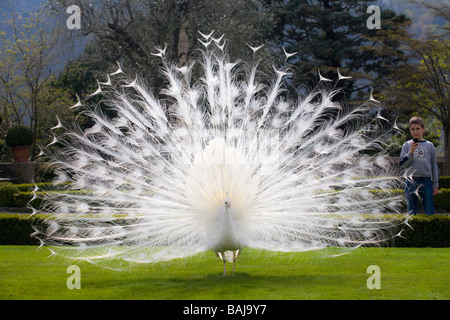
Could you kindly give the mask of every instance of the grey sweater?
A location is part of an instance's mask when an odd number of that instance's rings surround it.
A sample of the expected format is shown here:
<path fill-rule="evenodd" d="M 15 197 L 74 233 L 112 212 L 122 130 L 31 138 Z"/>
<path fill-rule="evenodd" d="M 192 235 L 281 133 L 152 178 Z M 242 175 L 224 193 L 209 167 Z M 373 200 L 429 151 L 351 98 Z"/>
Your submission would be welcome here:
<path fill-rule="evenodd" d="M 415 150 L 413 155 L 409 155 L 409 151 L 413 142 L 412 139 L 403 144 L 400 157 L 400 164 L 401 168 L 409 168 L 413 169 L 413 177 L 430 177 L 433 182 L 433 187 L 438 188 L 439 177 L 438 176 L 438 171 L 436 153 L 434 145 L 430 142 L 426 140 L 420 141 L 417 149 Z"/>

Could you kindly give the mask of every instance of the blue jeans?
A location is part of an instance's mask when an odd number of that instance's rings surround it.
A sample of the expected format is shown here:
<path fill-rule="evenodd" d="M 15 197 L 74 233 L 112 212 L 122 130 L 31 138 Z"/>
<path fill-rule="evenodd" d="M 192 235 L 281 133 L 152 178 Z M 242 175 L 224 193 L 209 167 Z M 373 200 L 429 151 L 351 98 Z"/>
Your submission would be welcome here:
<path fill-rule="evenodd" d="M 433 184 L 431 178 L 421 177 L 412 177 L 412 180 L 406 180 L 405 185 L 405 193 L 407 204 L 407 209 L 408 213 L 413 215 L 417 214 L 418 206 L 418 197 L 416 193 L 417 192 L 423 204 L 425 213 L 428 215 L 434 215 L 433 192 Z"/>

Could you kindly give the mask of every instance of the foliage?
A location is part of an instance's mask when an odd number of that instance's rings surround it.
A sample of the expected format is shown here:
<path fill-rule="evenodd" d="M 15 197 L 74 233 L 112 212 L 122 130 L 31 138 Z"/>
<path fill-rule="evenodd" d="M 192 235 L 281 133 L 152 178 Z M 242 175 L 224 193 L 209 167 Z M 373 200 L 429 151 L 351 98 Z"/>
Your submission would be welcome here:
<path fill-rule="evenodd" d="M 0 206 L 3 207 L 15 207 L 14 196 L 19 193 L 19 190 L 13 183 L 9 182 L 4 182 L 0 183 Z"/>
<path fill-rule="evenodd" d="M 14 192 L 7 192 L 3 194 L 0 193 L 0 207 L 16 207 L 23 208 L 27 206 L 33 198 L 33 191 L 37 186 L 40 191 L 37 191 L 37 195 L 41 192 L 55 192 L 60 193 L 67 192 L 66 189 L 69 189 L 69 182 L 64 183 L 56 188 L 52 182 L 44 182 L 33 184 L 19 184 L 13 185 L 8 182 L 0 182 L 0 188 L 10 189 L 14 188 Z M 443 212 L 450 213 L 450 177 L 446 177 L 440 177 L 439 186 L 440 188 L 438 194 L 434 198 L 434 203 L 439 212 Z M 41 199 L 34 199 L 31 205 L 38 207 L 42 204 Z M 398 194 L 403 194 L 403 190 L 398 189 Z M 75 191 L 79 193 L 86 193 L 89 191 Z"/>
<path fill-rule="evenodd" d="M 425 9 L 424 17 L 422 16 L 417 19 L 420 20 L 428 20 L 432 17 L 429 16 L 439 17 L 443 17 L 446 22 L 441 31 L 436 33 L 448 33 L 450 30 L 450 3 L 439 0 L 409 0 L 409 2 L 419 4 L 421 8 Z M 425 32 L 429 31 L 429 26 L 421 23 L 420 25 L 422 26 L 421 30 L 426 30 Z M 435 31 L 437 30 L 432 30 Z"/>
<path fill-rule="evenodd" d="M 450 215 L 436 215 L 430 216 L 422 215 L 412 216 L 408 223 L 409 226 L 401 225 L 398 230 L 394 230 L 392 234 L 398 234 L 401 230 L 401 236 L 395 238 L 389 242 L 382 244 L 384 246 L 407 247 L 450 247 Z M 32 227 L 42 227 L 48 217 L 44 215 L 12 214 L 6 213 L 0 215 L 0 228 L 2 231 L 0 234 L 0 245 L 34 245 L 39 244 L 38 240 L 29 236 L 36 230 Z M 128 220 L 120 220 L 120 222 L 126 224 Z"/>
<path fill-rule="evenodd" d="M 40 146 L 46 146 L 51 143 L 54 137 L 51 129 L 57 125 L 58 120 L 63 123 L 73 123 L 76 114 L 70 108 L 74 101 L 70 98 L 70 94 L 67 89 L 55 87 L 54 82 L 50 82 L 41 92 L 41 100 L 42 104 L 40 107 L 40 112 L 36 114 L 36 118 L 38 125 L 36 129 L 36 143 Z"/>
<path fill-rule="evenodd" d="M 380 96 L 387 109 L 397 115 L 400 122 L 406 122 L 411 115 L 418 115 L 424 118 L 430 116 L 439 121 L 443 138 L 444 160 L 444 175 L 450 175 L 450 46 L 450 39 L 447 32 L 441 33 L 426 33 L 421 39 L 415 39 L 408 35 L 401 35 L 387 34 L 385 38 L 397 41 L 408 55 L 408 59 L 392 67 L 387 79 L 389 84 Z M 428 4 L 434 15 L 446 12 L 443 16 L 449 24 L 448 5 L 437 6 Z"/>
<path fill-rule="evenodd" d="M 443 176 L 439 178 L 439 187 L 441 188 L 445 188 L 450 189 L 450 177 L 447 176 Z"/>
<path fill-rule="evenodd" d="M 437 195 L 435 196 L 434 197 L 434 205 L 438 211 L 439 209 L 440 211 L 441 212 L 450 212 L 450 188 L 447 188 L 440 186 L 440 188 Z"/>
<path fill-rule="evenodd" d="M 385 245 L 393 245 L 397 247 L 450 247 L 450 216 L 446 215 L 435 215 L 430 217 L 422 215 L 412 216 L 408 224 L 412 227 L 403 226 L 402 237 L 398 237 L 392 242 Z M 36 241 L 29 239 L 29 234 L 33 231 L 32 224 L 41 224 L 47 216 L 33 215 L 31 219 L 26 215 L 5 214 L 0 216 L 0 228 L 3 234 L 1 239 L 0 244 L 36 244 Z M 0 183 L 0 207 L 24 207 L 28 205 L 33 196 L 32 190 L 36 186 L 29 184 L 23 184 L 15 185 L 9 183 Z M 450 177 L 440 177 L 440 183 L 441 187 L 437 196 L 435 196 L 435 206 L 450 212 Z M 63 191 L 57 191 L 51 183 L 40 183 L 36 185 L 44 192 L 65 192 Z M 39 199 L 35 199 L 32 203 L 33 207 L 38 207 L 42 204 Z M 395 233 L 401 232 L 398 229 Z M 403 191 L 399 189 L 399 194 Z"/>
<path fill-rule="evenodd" d="M 77 102 L 77 94 L 84 100 L 97 89 L 97 80 L 106 81 L 105 75 L 116 70 L 118 60 L 128 73 L 141 75 L 157 94 L 164 83 L 158 72 L 160 59 L 154 55 L 156 46 L 166 47 L 167 60 L 187 63 L 201 45 L 198 39 L 203 40 L 199 32 L 207 33 L 215 29 L 215 37 L 226 33 L 228 52 L 236 58 L 260 58 L 268 62 L 260 65 L 271 67 L 272 62 L 285 63 L 282 46 L 289 52 L 299 53 L 288 61 L 301 77 L 291 80 L 296 83 L 316 84 L 318 68 L 327 77 L 336 79 L 336 67 L 342 74 L 369 81 L 358 82 L 351 80 L 342 83 L 348 91 L 362 90 L 361 95 L 374 87 L 375 97 L 383 102 L 391 120 L 398 115 L 400 123 L 413 112 L 423 115 L 429 114 L 438 119 L 444 128 L 439 133 L 446 137 L 442 147 L 446 150 L 444 170 L 450 170 L 449 157 L 448 77 L 448 56 L 449 48 L 448 39 L 442 31 L 439 36 L 415 39 L 404 32 L 411 22 L 404 16 L 382 9 L 382 30 L 368 30 L 365 22 L 369 15 L 366 10 L 371 1 L 338 0 L 266 0 L 262 1 L 242 0 L 225 1 L 213 0 L 178 1 L 136 0 L 113 1 L 99 0 L 94 7 L 89 0 L 49 0 L 49 6 L 34 13 L 16 12 L 4 17 L 2 26 L 9 24 L 14 32 L 0 31 L 0 118 L 0 138 L 11 126 L 31 120 L 35 143 L 44 146 L 51 142 L 53 137 L 49 129 L 56 123 L 55 114 L 63 121 L 71 122 L 75 115 L 67 108 Z M 79 36 L 79 40 L 92 39 L 82 56 L 67 63 L 61 73 L 55 68 L 61 57 L 61 33 Z M 422 16 L 412 16 L 424 37 L 428 19 L 432 15 L 446 21 L 448 25 L 442 29 L 448 31 L 449 5 L 437 0 L 429 1 L 417 0 L 428 11 Z M 73 4 L 80 6 L 82 15 L 82 29 L 70 33 L 66 27 L 54 23 L 53 14 L 57 11 L 64 22 L 67 17 L 66 7 Z M 266 45 L 254 56 L 246 45 Z M 85 128 L 93 124 L 80 113 L 81 127 Z"/>
<path fill-rule="evenodd" d="M 34 232 L 33 225 L 43 223 L 44 219 L 41 217 L 31 217 L 27 214 L 0 214 L 0 224 L 2 232 L 0 234 L 0 244 L 19 245 L 38 245 L 40 241 L 30 236 Z"/>
<path fill-rule="evenodd" d="M 392 0 L 386 0 L 381 2 L 382 10 L 388 9 L 403 13 L 414 21 L 409 28 L 409 32 L 414 35 L 415 38 L 419 39 L 425 37 L 427 32 L 431 31 L 435 33 L 440 33 L 446 29 L 448 30 L 448 26 L 445 25 L 445 21 L 441 17 L 449 16 L 449 5 L 444 3 L 442 0 L 408 0 L 404 1 Z"/>
<path fill-rule="evenodd" d="M 0 115 L 3 121 L 0 126 L 0 133 L 2 137 L 10 127 L 19 124 L 27 124 L 33 132 L 32 155 L 36 150 L 36 144 L 46 142 L 41 140 L 44 131 L 47 136 L 50 127 L 48 125 L 44 128 L 46 120 L 51 119 L 56 122 L 54 115 L 49 118 L 49 114 L 58 114 L 57 107 L 61 106 L 61 98 L 67 110 L 67 99 L 61 97 L 64 93 L 54 91 L 49 88 L 50 83 L 55 79 L 56 70 L 63 51 L 61 44 L 61 35 L 63 28 L 54 18 L 49 10 L 41 6 L 37 11 L 31 12 L 14 10 L 16 3 L 12 0 L 8 5 L 11 9 L 2 15 L 7 24 L 7 33 L 0 29 Z"/>
<path fill-rule="evenodd" d="M 430 217 L 425 215 L 416 215 L 409 222 L 410 228 L 404 228 L 400 238 L 395 238 L 392 244 L 396 247 L 450 247 L 450 216 L 446 215 L 434 215 Z"/>
<path fill-rule="evenodd" d="M 388 10 L 383 10 L 381 14 L 382 24 L 382 30 L 371 30 L 367 28 L 366 21 L 370 16 L 366 12 L 372 1 L 338 0 L 293 0 L 289 1 L 272 1 L 272 9 L 275 13 L 276 26 L 272 35 L 276 40 L 277 46 L 285 46 L 287 52 L 298 52 L 298 55 L 290 60 L 299 71 L 301 78 L 295 79 L 296 83 L 307 83 L 313 86 L 319 79 L 317 72 L 319 68 L 322 75 L 330 79 L 336 79 L 336 67 L 344 75 L 360 80 L 364 79 L 369 80 L 370 86 L 367 81 L 357 82 L 353 80 L 348 80 L 339 84 L 347 87 L 348 91 L 363 90 L 373 85 L 374 80 L 385 77 L 387 65 L 395 65 L 403 59 L 403 53 L 398 50 L 396 42 L 387 42 L 382 38 L 376 36 L 381 32 L 396 33 L 409 22 L 404 15 L 399 16 Z M 375 54 L 363 49 L 366 46 L 377 46 L 380 42 L 389 50 Z"/>
<path fill-rule="evenodd" d="M 80 43 L 84 43 L 89 39 L 82 55 L 68 62 L 54 83 L 55 88 L 64 89 L 71 97 L 74 105 L 80 99 L 85 107 L 73 109 L 78 115 L 77 119 L 81 129 L 90 128 L 94 122 L 83 113 L 84 108 L 94 107 L 101 109 L 105 116 L 111 118 L 115 116 L 98 96 L 89 96 L 98 89 L 98 80 L 103 83 L 108 81 L 107 76 L 117 70 L 118 62 L 127 74 L 139 76 L 141 81 L 149 87 L 154 88 L 153 93 L 157 97 L 165 83 L 159 71 L 162 59 L 156 55 L 158 48 L 165 48 L 165 59 L 180 66 L 190 64 L 192 59 L 203 46 L 199 40 L 205 40 L 200 33 L 207 34 L 214 31 L 214 37 L 219 38 L 225 33 L 227 50 L 233 56 L 247 60 L 253 51 L 245 44 L 255 45 L 264 44 L 266 31 L 271 25 L 271 13 L 265 10 L 258 1 L 248 0 L 234 0 L 230 1 L 208 0 L 183 1 L 173 0 L 163 1 L 149 0 L 128 0 L 113 2 L 106 0 L 99 0 L 94 7 L 89 0 L 80 0 L 75 3 L 70 0 L 49 0 L 51 11 L 63 19 L 67 18 L 67 6 L 74 4 L 79 6 L 82 17 L 82 26 L 80 30 L 74 30 L 70 35 Z M 269 61 L 273 60 L 269 45 L 258 51 L 258 57 Z M 271 63 L 261 64 L 271 71 Z M 198 77 L 194 71 L 193 78 Z"/>
<path fill-rule="evenodd" d="M 31 145 L 33 141 L 33 134 L 31 130 L 27 127 L 23 125 L 18 125 L 10 128 L 7 133 L 5 139 L 6 144 L 11 147 L 18 146 L 24 146 Z"/>
<path fill-rule="evenodd" d="M 432 114 L 443 123 L 445 121 L 448 110 L 449 92 L 450 80 L 447 78 L 450 71 L 450 39 L 430 39 L 425 41 L 409 39 L 407 45 L 417 59 L 417 63 L 411 64 L 409 63 L 397 69 L 394 74 L 396 85 L 392 88 L 391 93 L 396 94 L 390 100 L 395 97 L 397 106 L 407 110 L 415 110 L 419 107 L 425 112 Z"/>
<path fill-rule="evenodd" d="M 252 53 L 246 44 L 257 45 L 264 43 L 265 30 L 271 27 L 271 15 L 257 1 L 245 0 L 220 1 L 216 0 L 169 0 L 165 1 L 149 0 L 126 0 L 112 3 L 108 0 L 97 1 L 95 7 L 87 0 L 78 0 L 77 4 L 82 15 L 82 28 L 74 35 L 83 38 L 90 37 L 96 40 L 88 44 L 83 55 L 78 61 L 90 66 L 90 71 L 97 78 L 106 81 L 105 74 L 117 70 L 118 60 L 128 74 L 143 75 L 143 80 L 158 93 L 164 81 L 158 73 L 161 60 L 155 47 L 166 48 L 164 55 L 169 62 L 175 61 L 180 66 L 189 64 L 191 56 L 196 54 L 197 49 L 203 47 L 199 40 L 205 40 L 199 32 L 207 35 L 214 30 L 214 37 L 218 38 L 226 33 L 228 52 L 236 58 L 247 58 Z M 66 8 L 74 2 L 70 0 L 50 0 L 53 9 L 61 16 L 66 17 Z M 270 59 L 271 55 L 265 54 L 265 59 Z"/>

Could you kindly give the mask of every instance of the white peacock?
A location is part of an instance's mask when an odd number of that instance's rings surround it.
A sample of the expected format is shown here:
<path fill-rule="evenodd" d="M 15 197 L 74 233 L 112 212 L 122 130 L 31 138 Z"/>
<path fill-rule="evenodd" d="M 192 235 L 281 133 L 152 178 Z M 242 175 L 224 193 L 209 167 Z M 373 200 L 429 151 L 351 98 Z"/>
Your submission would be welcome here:
<path fill-rule="evenodd" d="M 392 229 L 405 219 L 387 219 L 377 214 L 386 211 L 397 213 L 402 197 L 391 191 L 397 188 L 399 181 L 393 176 L 387 159 L 381 148 L 386 120 L 371 111 L 373 100 L 352 109 L 333 100 L 338 90 L 319 86 L 330 81 L 322 77 L 318 87 L 308 94 L 295 100 L 286 97 L 283 89 L 287 72 L 275 69 L 273 80 L 259 76 L 258 63 L 232 63 L 214 41 L 196 60 L 186 67 L 177 67 L 165 61 L 165 48 L 157 53 L 163 60 L 167 87 L 161 92 L 162 98 L 158 98 L 137 79 L 129 81 L 121 69 L 109 75 L 107 83 L 100 83 L 95 95 L 102 95 L 104 103 L 115 113 L 115 118 L 108 117 L 97 107 L 83 111 L 96 124 L 83 132 L 77 128 L 66 129 L 62 135 L 56 137 L 56 131 L 68 126 L 60 124 L 54 129 L 55 139 L 64 148 L 47 148 L 46 152 L 57 174 L 56 183 L 64 192 L 35 193 L 46 203 L 35 211 L 50 214 L 46 228 L 36 231 L 36 236 L 56 254 L 106 265 L 114 259 L 142 263 L 151 263 L 190 256 L 212 249 L 223 261 L 225 275 L 227 258 L 234 263 L 244 247 L 286 252 L 311 250 L 334 246 L 353 248 L 368 244 L 377 244 L 395 236 Z M 193 82 L 193 70 L 202 74 Z"/>

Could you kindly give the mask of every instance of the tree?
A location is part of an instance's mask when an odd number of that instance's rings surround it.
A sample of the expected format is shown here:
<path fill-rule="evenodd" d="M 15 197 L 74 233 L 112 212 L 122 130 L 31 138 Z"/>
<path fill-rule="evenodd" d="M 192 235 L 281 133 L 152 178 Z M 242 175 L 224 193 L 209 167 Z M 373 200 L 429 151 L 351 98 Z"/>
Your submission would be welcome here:
<path fill-rule="evenodd" d="M 213 37 L 219 38 L 225 33 L 222 44 L 226 37 L 228 48 L 227 52 L 237 58 L 241 58 L 252 53 L 245 43 L 252 45 L 258 44 L 265 39 L 262 32 L 270 21 L 270 16 L 256 0 L 233 0 L 229 1 L 211 0 L 124 0 L 120 1 L 106 0 L 91 1 L 87 0 L 50 0 L 52 6 L 63 16 L 67 16 L 65 11 L 68 5 L 78 5 L 82 16 L 81 29 L 76 32 L 82 37 L 93 36 L 93 40 L 90 44 L 90 59 L 96 60 L 104 73 L 117 67 L 116 61 L 120 62 L 128 74 L 140 74 L 145 76 L 144 80 L 153 88 L 162 88 L 162 80 L 159 75 L 158 65 L 160 61 L 159 53 L 154 47 L 165 48 L 165 56 L 168 61 L 176 61 L 179 67 L 189 63 L 189 57 L 202 47 L 200 40 L 207 42 L 200 33 L 207 34 L 215 30 Z"/>
<path fill-rule="evenodd" d="M 379 91 L 379 97 L 384 103 L 386 110 L 390 111 L 401 122 L 406 123 L 411 115 L 418 115 L 424 118 L 430 117 L 435 124 L 437 120 L 442 130 L 438 130 L 443 137 L 444 163 L 442 175 L 450 176 L 450 41 L 448 29 L 450 7 L 446 4 L 437 5 L 436 2 L 412 1 L 428 9 L 433 15 L 443 17 L 447 24 L 442 27 L 430 27 L 427 32 L 423 32 L 419 40 L 409 33 L 393 34 L 385 34 L 387 41 L 397 41 L 402 51 L 406 53 L 407 59 L 403 59 L 400 64 L 392 68 L 386 77 L 385 86 Z M 384 50 L 383 46 L 373 50 Z"/>
<path fill-rule="evenodd" d="M 431 115 L 437 119 L 442 126 L 444 139 L 444 169 L 441 174 L 448 176 L 450 173 L 450 39 L 446 37 L 441 38 L 431 37 L 425 40 L 409 39 L 406 43 L 410 52 L 411 58 L 407 63 L 395 71 L 392 76 L 393 84 L 385 93 L 387 103 L 390 108 L 396 110 L 398 114 L 410 114 L 414 112 L 421 114 L 422 116 Z"/>
<path fill-rule="evenodd" d="M 44 106 L 49 103 L 44 97 L 48 91 L 47 87 L 54 76 L 55 67 L 58 63 L 58 58 L 61 53 L 60 46 L 60 28 L 50 16 L 48 11 L 41 7 L 37 12 L 17 12 L 13 10 L 8 14 L 3 15 L 10 25 L 8 33 L 4 31 L 0 33 L 0 103 L 3 121 L 1 130 L 3 134 L 11 126 L 17 124 L 26 124 L 33 131 L 32 155 L 34 152 L 38 136 L 38 130 Z"/>
<path fill-rule="evenodd" d="M 427 139 L 433 140 L 433 135 L 431 131 L 440 132 L 443 137 L 444 161 L 443 175 L 450 175 L 450 155 L 449 151 L 450 131 L 449 81 L 450 77 L 450 49 L 448 29 L 445 25 L 443 27 L 435 26 L 429 26 L 421 31 L 420 38 L 404 27 L 395 32 L 377 32 L 377 36 L 379 45 L 364 48 L 375 56 L 385 54 L 395 55 L 398 51 L 404 54 L 396 65 L 387 65 L 385 69 L 387 71 L 382 78 L 374 82 L 377 97 L 383 102 L 384 110 L 389 118 L 397 118 L 399 123 L 408 123 L 409 118 L 414 115 L 422 116 L 425 121 L 436 126 L 436 119 L 441 128 L 432 130 L 428 124 Z M 438 6 L 436 1 L 427 2 L 421 1 L 410 1 L 416 3 L 426 8 L 434 15 L 442 17 L 448 22 L 450 6 L 443 4 Z M 397 43 L 397 48 L 386 46 L 390 43 Z"/>
<path fill-rule="evenodd" d="M 358 80 L 348 81 L 344 84 L 349 92 L 364 91 L 372 88 L 375 80 L 386 73 L 385 65 L 396 65 L 401 61 L 402 57 L 401 51 L 394 55 L 388 53 L 375 55 L 369 50 L 365 50 L 365 47 L 378 45 L 383 39 L 375 37 L 378 32 L 397 32 L 407 21 L 406 17 L 387 10 L 381 12 L 381 30 L 367 28 L 367 20 L 370 16 L 366 10 L 373 1 L 365 0 L 300 0 L 280 1 L 265 1 L 275 12 L 276 27 L 273 34 L 278 46 L 284 46 L 287 52 L 298 52 L 298 56 L 292 58 L 292 63 L 299 69 L 301 77 L 296 79 L 297 83 L 308 83 L 313 87 L 319 79 L 318 70 L 327 78 L 336 79 L 337 67 L 343 75 L 349 75 Z M 384 44 L 394 52 L 396 46 L 396 42 Z"/>
<path fill-rule="evenodd" d="M 439 0 L 430 1 L 426 1 L 422 0 L 421 1 L 413 0 L 409 0 L 409 2 L 413 3 L 418 4 L 422 7 L 429 9 L 434 16 L 444 18 L 447 22 L 445 26 L 443 27 L 444 31 L 448 33 L 450 31 L 450 27 L 449 23 L 450 19 L 450 5 L 448 2 L 446 3 Z"/>

